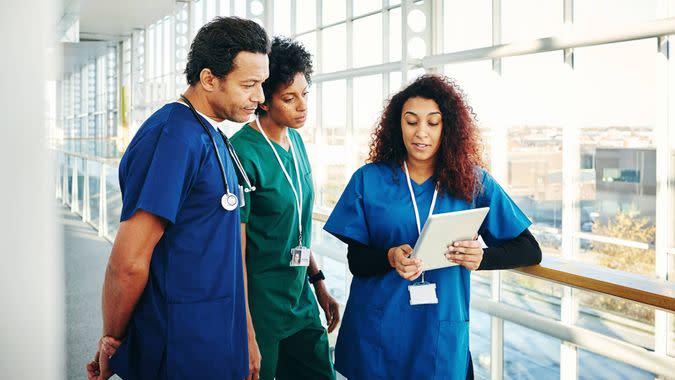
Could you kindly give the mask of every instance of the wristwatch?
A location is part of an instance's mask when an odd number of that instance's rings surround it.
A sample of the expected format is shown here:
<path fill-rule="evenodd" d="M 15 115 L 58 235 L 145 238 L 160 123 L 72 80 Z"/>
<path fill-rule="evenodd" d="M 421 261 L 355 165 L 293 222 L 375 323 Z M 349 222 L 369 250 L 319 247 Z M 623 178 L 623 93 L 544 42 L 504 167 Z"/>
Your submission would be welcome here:
<path fill-rule="evenodd" d="M 321 280 L 325 280 L 325 277 L 322 271 L 320 269 L 316 274 L 309 276 L 309 280 L 310 284 L 314 284 L 319 281 Z"/>

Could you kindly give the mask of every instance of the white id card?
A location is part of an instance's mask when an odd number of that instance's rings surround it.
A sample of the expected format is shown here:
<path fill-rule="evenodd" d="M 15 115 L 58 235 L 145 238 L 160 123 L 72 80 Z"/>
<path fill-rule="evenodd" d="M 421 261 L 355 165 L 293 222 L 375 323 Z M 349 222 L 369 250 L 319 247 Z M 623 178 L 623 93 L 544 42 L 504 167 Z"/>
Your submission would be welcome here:
<path fill-rule="evenodd" d="M 408 289 L 410 294 L 410 305 L 434 304 L 438 304 L 438 299 L 436 295 L 436 285 L 433 283 L 423 283 L 419 284 L 408 285 Z"/>
<path fill-rule="evenodd" d="M 298 246 L 290 250 L 291 255 L 290 266 L 293 267 L 302 266 L 306 267 L 309 265 L 310 257 L 310 249 L 302 246 Z"/>

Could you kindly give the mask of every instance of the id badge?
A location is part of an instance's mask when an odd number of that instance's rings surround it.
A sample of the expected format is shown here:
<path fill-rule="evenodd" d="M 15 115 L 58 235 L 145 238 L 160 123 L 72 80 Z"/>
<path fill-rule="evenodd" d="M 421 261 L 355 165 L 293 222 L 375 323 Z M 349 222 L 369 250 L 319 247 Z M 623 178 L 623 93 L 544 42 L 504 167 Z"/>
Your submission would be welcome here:
<path fill-rule="evenodd" d="M 239 190 L 238 194 L 239 198 L 239 207 L 242 208 L 246 205 L 245 198 L 244 190 L 243 186 L 240 185 L 238 186 Z"/>
<path fill-rule="evenodd" d="M 310 257 L 310 249 L 302 246 L 298 246 L 290 250 L 291 255 L 290 266 L 293 267 L 303 266 L 306 267 L 309 265 Z"/>
<path fill-rule="evenodd" d="M 434 304 L 438 304 L 438 299 L 436 293 L 436 285 L 433 283 L 420 283 L 418 284 L 413 284 L 408 286 L 410 297 L 410 305 Z"/>

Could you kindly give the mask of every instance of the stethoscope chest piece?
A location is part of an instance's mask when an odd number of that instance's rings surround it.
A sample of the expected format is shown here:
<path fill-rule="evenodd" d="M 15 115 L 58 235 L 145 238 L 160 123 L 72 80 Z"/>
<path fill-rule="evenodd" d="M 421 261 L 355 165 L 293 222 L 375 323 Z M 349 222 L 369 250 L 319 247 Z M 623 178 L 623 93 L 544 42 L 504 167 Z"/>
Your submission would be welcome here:
<path fill-rule="evenodd" d="M 232 193 L 227 192 L 229 193 L 224 194 L 221 199 L 221 204 L 224 209 L 228 211 L 232 211 L 236 209 L 238 205 L 238 200 L 237 196 Z"/>

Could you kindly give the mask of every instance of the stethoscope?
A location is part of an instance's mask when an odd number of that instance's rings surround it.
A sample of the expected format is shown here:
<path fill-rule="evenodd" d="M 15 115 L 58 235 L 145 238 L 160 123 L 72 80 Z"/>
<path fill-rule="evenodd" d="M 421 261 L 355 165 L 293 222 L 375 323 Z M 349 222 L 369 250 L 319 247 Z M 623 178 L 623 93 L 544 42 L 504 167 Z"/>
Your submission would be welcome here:
<path fill-rule="evenodd" d="M 231 192 L 227 179 L 223 163 L 214 137 L 210 130 L 210 128 L 206 126 L 189 100 L 185 96 L 181 94 L 181 98 L 188 106 L 196 120 L 197 120 L 208 135 L 211 141 L 217 157 L 223 181 L 225 186 L 226 192 L 221 198 L 221 205 L 226 211 L 234 211 L 240 203 L 244 207 L 243 194 L 239 193 L 242 197 L 241 203 L 238 198 L 238 197 Z M 219 134 L 225 143 L 227 149 L 237 168 L 240 172 L 246 184 L 247 188 L 243 189 L 244 192 L 256 191 L 256 187 L 251 185 L 251 183 L 235 151 L 226 135 L 222 131 L 218 129 Z M 242 187 L 243 186 L 239 186 L 241 191 Z"/>

